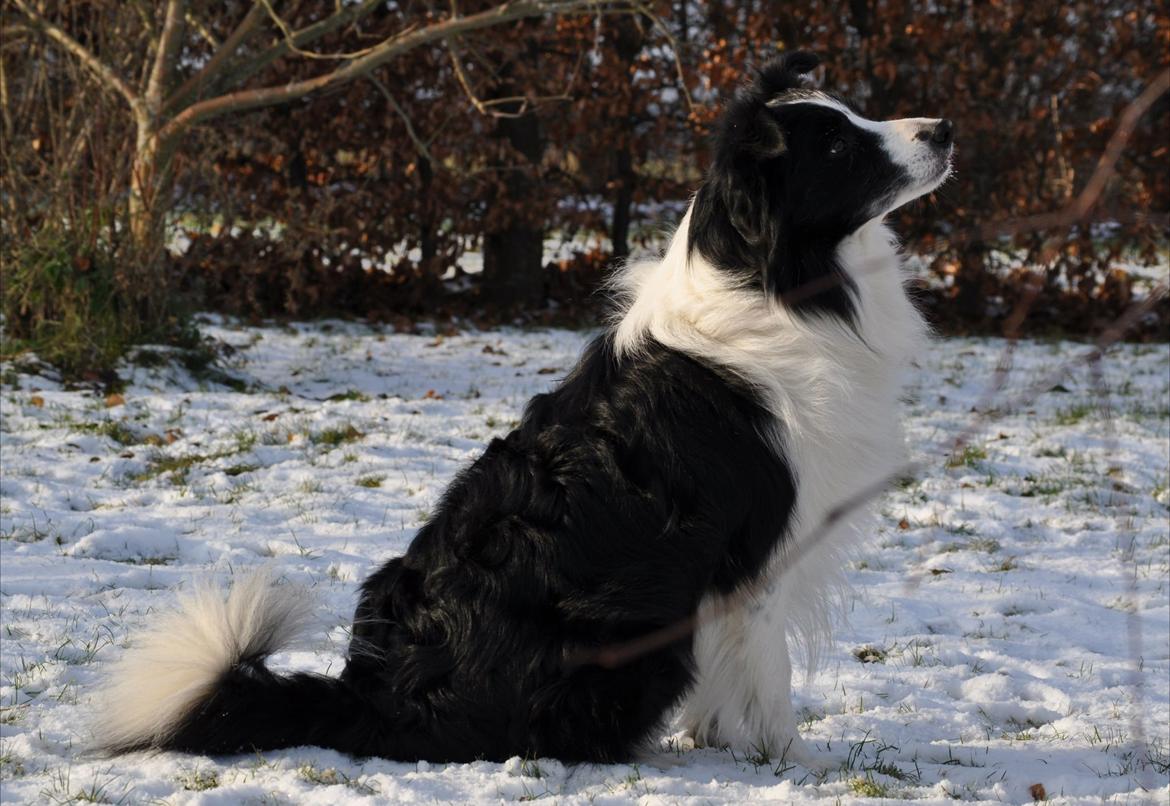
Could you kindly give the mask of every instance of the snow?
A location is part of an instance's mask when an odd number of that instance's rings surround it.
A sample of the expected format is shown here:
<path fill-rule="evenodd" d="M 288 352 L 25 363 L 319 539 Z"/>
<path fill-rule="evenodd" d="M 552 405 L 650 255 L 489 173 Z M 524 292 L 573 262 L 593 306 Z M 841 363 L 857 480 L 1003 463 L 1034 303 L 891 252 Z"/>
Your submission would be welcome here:
<path fill-rule="evenodd" d="M 661 743 L 636 764 L 570 766 L 548 758 L 453 764 L 354 759 L 315 747 L 223 758 L 162 754 L 104 758 L 87 753 L 87 721 L 101 675 L 139 627 L 174 600 L 170 589 L 208 571 L 222 577 L 265 563 L 316 591 L 321 626 L 307 644 L 274 657 L 275 668 L 339 671 L 358 584 L 376 565 L 402 552 L 454 473 L 515 423 L 527 398 L 564 376 L 589 334 L 556 330 L 473 332 L 452 336 L 402 335 L 348 323 L 251 327 L 212 317 L 203 330 L 237 347 L 230 369 L 239 391 L 172 366 L 134 369 L 122 403 L 91 392 L 69 390 L 24 364 L 3 364 L 0 497 L 0 800 L 11 802 L 323 803 L 488 802 L 547 799 L 562 803 L 857 802 L 878 797 L 919 802 L 1030 802 L 1035 783 L 1062 804 L 1168 802 L 1170 786 L 1170 346 L 1118 345 L 1109 350 L 1101 368 L 1110 403 L 1106 416 L 1088 368 L 1079 364 L 1033 401 L 1019 401 L 1022 390 L 1089 348 L 1066 342 L 1025 342 L 1016 350 L 1007 389 L 989 405 L 983 399 L 1005 345 L 997 340 L 943 340 L 923 356 L 908 391 L 908 435 L 922 472 L 881 497 L 872 535 L 848 570 L 853 587 L 826 667 L 796 693 L 823 769 L 810 770 L 760 752 L 685 748 L 666 726 Z M 966 451 L 951 451 L 953 438 L 975 421 L 981 429 Z"/>

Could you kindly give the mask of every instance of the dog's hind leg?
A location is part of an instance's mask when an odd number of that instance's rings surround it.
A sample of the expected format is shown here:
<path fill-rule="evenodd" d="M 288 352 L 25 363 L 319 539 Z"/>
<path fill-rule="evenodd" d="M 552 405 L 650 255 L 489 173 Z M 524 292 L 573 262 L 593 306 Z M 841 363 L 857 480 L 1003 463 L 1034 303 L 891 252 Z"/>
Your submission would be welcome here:
<path fill-rule="evenodd" d="M 771 610 L 774 603 L 766 600 L 762 603 L 714 616 L 711 611 L 718 603 L 705 602 L 700 611 L 702 625 L 695 638 L 694 650 L 698 673 L 697 683 L 688 696 L 681 715 L 680 725 L 698 747 L 730 745 L 740 750 L 782 758 L 809 766 L 815 758 L 798 734 L 798 720 L 791 699 L 792 668 L 782 612 Z"/>

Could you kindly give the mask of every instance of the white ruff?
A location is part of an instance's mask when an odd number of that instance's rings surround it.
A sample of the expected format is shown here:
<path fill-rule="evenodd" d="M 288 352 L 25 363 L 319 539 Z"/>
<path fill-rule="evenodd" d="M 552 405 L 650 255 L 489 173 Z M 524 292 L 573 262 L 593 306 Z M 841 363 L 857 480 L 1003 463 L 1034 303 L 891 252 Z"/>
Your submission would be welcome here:
<path fill-rule="evenodd" d="M 619 354 L 637 351 L 647 338 L 731 371 L 753 385 L 776 417 L 775 439 L 796 480 L 796 504 L 785 540 L 748 607 L 732 607 L 719 617 L 721 602 L 711 596 L 703 602 L 695 647 L 699 678 L 685 705 L 681 724 L 699 743 L 753 746 L 794 760 L 811 759 L 797 733 L 797 718 L 792 705 L 789 641 L 800 651 L 810 673 L 830 636 L 831 615 L 842 583 L 843 552 L 868 532 L 868 507 L 838 522 L 827 532 L 815 534 L 829 510 L 900 467 L 905 455 L 898 406 L 903 368 L 925 343 L 928 328 L 905 294 L 902 266 L 891 232 L 876 218 L 842 243 L 837 257 L 856 283 L 857 332 L 833 316 L 796 316 L 757 288 L 739 286 L 697 254 L 687 257 L 688 211 L 662 260 L 629 266 L 614 283 L 629 304 L 616 327 L 615 345 Z"/>
<path fill-rule="evenodd" d="M 191 709 L 212 694 L 218 679 L 243 659 L 261 659 L 293 641 L 310 621 L 314 600 L 304 589 L 293 585 L 275 585 L 271 571 L 261 570 L 236 579 L 226 599 L 220 589 L 205 579 L 180 596 L 178 608 L 153 621 L 148 631 L 134 637 L 132 646 L 111 669 L 100 696 L 100 706 L 92 727 L 99 748 L 110 750 L 156 743 L 170 736 Z"/>

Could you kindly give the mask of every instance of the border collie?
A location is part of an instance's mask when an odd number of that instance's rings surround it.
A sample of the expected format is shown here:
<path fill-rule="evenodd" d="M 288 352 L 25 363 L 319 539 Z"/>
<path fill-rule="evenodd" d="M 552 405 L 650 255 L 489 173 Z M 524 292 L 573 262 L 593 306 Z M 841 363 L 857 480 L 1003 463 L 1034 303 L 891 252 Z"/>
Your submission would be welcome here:
<path fill-rule="evenodd" d="M 722 120 L 712 167 L 661 260 L 628 266 L 617 280 L 622 312 L 559 386 L 529 402 L 521 424 L 457 476 L 404 555 L 383 565 L 362 585 L 346 667 L 339 677 L 273 673 L 263 663 L 306 625 L 308 596 L 261 573 L 238 581 L 225 599 L 215 590 L 196 587 L 178 611 L 159 620 L 114 667 L 96 728 L 101 746 L 115 752 L 152 748 L 219 754 L 307 745 L 401 760 L 463 761 L 518 756 L 607 761 L 630 759 L 681 702 L 683 726 L 699 743 L 753 745 L 803 758 L 791 696 L 790 640 L 812 661 L 825 638 L 841 552 L 865 520 L 855 514 L 822 533 L 819 526 L 833 507 L 899 467 L 903 453 L 897 408 L 900 370 L 919 348 L 927 330 L 904 290 L 901 262 L 883 216 L 938 186 L 951 170 L 952 126 L 944 119 L 869 121 L 830 96 L 803 88 L 801 77 L 818 65 L 812 54 L 793 53 L 767 64 L 729 105 Z M 618 662 L 599 662 L 609 647 L 637 645 Z"/>

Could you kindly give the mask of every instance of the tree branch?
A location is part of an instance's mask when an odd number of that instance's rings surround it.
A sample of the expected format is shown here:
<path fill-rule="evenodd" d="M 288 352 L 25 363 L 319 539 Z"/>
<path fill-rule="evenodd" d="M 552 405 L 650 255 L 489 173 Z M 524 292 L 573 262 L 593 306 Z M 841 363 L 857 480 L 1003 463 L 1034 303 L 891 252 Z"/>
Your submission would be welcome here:
<path fill-rule="evenodd" d="M 1170 90 L 1170 69 L 1162 71 L 1123 112 L 1115 130 L 1098 160 L 1095 170 L 1079 195 L 1069 204 L 1058 211 L 1020 218 L 1007 222 L 989 224 L 976 230 L 976 238 L 980 240 L 1019 234 L 1025 232 L 1067 227 L 1085 220 L 1104 192 L 1109 181 L 1116 172 L 1116 166 L 1127 143 L 1142 116 L 1161 96 Z"/>
<path fill-rule="evenodd" d="M 51 22 L 43 18 L 23 0 L 12 0 L 16 7 L 28 17 L 33 26 L 72 55 L 96 77 L 106 88 L 122 95 L 134 111 L 140 110 L 143 102 L 139 95 L 109 67 L 101 62 L 94 54 L 66 32 Z"/>
<path fill-rule="evenodd" d="M 257 3 L 249 11 L 229 36 L 215 51 L 206 64 L 178 88 L 167 100 L 165 106 L 167 110 L 172 110 L 188 97 L 213 84 L 217 75 L 242 44 L 259 26 L 265 16 L 264 8 Z"/>
<path fill-rule="evenodd" d="M 300 48 L 294 40 L 294 33 L 285 21 L 279 15 L 272 6 L 270 0 L 256 0 L 264 9 L 273 23 L 280 31 L 288 48 L 295 54 L 309 59 L 322 60 L 346 60 L 359 58 L 367 54 L 372 48 L 366 48 L 358 51 L 331 53 L 320 53 Z"/>
<path fill-rule="evenodd" d="M 389 105 L 398 115 L 405 126 L 406 132 L 419 154 L 433 165 L 437 164 L 429 150 L 428 144 L 420 138 L 409 116 L 381 81 L 374 75 L 369 75 L 368 79 L 373 83 L 383 96 Z"/>
<path fill-rule="evenodd" d="M 559 0 L 553 3 L 542 0 L 516 0 L 472 15 L 452 18 L 417 29 L 408 30 L 384 40 L 364 56 L 317 77 L 280 86 L 243 90 L 197 103 L 185 109 L 171 120 L 160 135 L 165 139 L 177 136 L 190 126 L 230 112 L 237 112 L 284 103 L 302 98 L 313 92 L 360 78 L 394 58 L 423 45 L 525 18 L 569 13 L 588 9 L 629 11 L 630 5 L 624 0 Z"/>
<path fill-rule="evenodd" d="M 179 44 L 183 35 L 185 11 L 185 0 L 168 0 L 164 21 L 153 66 L 148 81 L 145 94 L 145 103 L 151 115 L 158 115 L 162 110 L 165 85 L 172 73 Z"/>
<path fill-rule="evenodd" d="M 214 35 L 189 9 L 185 14 L 185 21 L 214 49 L 218 49 L 221 45 Z"/>
<path fill-rule="evenodd" d="M 343 11 L 336 11 L 325 19 L 292 34 L 256 56 L 238 65 L 235 70 L 226 77 L 230 83 L 239 84 L 262 70 L 273 62 L 293 52 L 297 49 L 365 16 L 381 4 L 384 0 L 363 0 L 359 4 L 351 6 Z M 256 6 L 262 15 L 268 14 L 257 0 Z"/>

